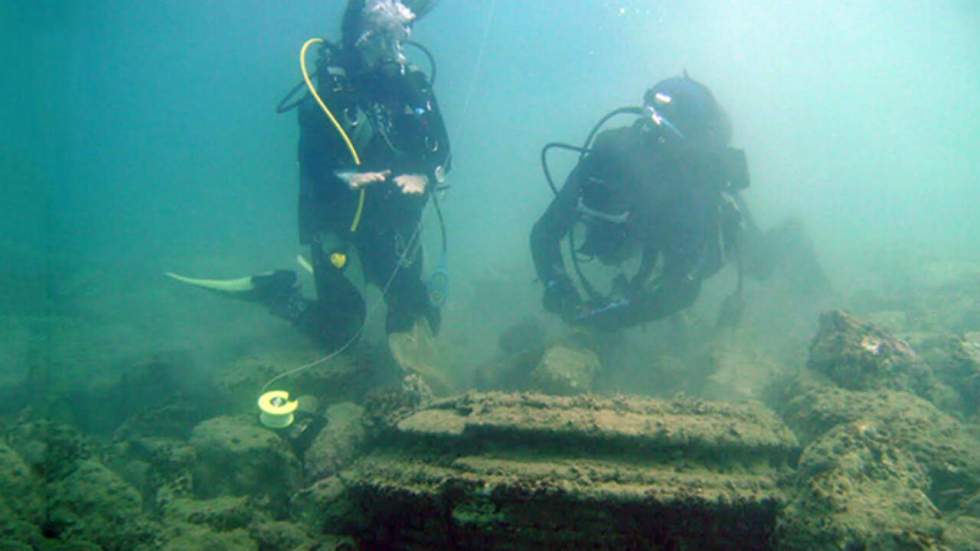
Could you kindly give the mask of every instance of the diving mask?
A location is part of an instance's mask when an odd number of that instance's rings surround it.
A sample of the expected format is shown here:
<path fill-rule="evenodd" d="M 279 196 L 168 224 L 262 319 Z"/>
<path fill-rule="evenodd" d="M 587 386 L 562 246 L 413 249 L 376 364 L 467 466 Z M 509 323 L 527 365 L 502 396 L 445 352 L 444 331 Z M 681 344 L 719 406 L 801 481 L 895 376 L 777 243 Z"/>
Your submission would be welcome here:
<path fill-rule="evenodd" d="M 407 60 L 402 47 L 403 42 L 408 39 L 411 33 L 411 25 L 416 18 L 415 12 L 399 0 L 368 0 L 363 10 L 363 31 L 355 43 L 358 49 L 362 52 L 369 63 L 373 65 L 379 62 L 394 62 L 403 65 Z"/>
<path fill-rule="evenodd" d="M 685 136 L 670 120 L 666 114 L 670 109 L 673 102 L 673 97 L 663 92 L 658 92 L 653 95 L 653 101 L 644 105 L 643 111 L 645 119 L 654 126 L 661 129 L 665 129 L 681 140 L 686 140 Z"/>

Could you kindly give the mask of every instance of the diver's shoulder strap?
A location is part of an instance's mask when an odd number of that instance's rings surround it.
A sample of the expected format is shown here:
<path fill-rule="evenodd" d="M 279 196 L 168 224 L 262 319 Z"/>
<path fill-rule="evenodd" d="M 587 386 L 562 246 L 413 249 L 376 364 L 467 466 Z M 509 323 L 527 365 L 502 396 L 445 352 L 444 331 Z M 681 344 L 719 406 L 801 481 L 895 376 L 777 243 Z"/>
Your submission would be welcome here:
<path fill-rule="evenodd" d="M 374 134 L 370 119 L 361 107 L 357 92 L 354 88 L 347 70 L 342 61 L 342 54 L 340 48 L 334 44 L 324 47 L 322 56 L 318 63 L 317 92 L 335 115 L 357 149 L 361 149 L 367 146 Z M 312 114 L 314 124 L 322 124 L 325 120 L 320 110 L 311 105 L 309 110 Z"/>
<path fill-rule="evenodd" d="M 419 67 L 413 64 L 409 64 L 406 68 L 406 75 L 409 81 L 417 90 L 431 93 L 431 83 L 429 80 L 429 76 Z"/>

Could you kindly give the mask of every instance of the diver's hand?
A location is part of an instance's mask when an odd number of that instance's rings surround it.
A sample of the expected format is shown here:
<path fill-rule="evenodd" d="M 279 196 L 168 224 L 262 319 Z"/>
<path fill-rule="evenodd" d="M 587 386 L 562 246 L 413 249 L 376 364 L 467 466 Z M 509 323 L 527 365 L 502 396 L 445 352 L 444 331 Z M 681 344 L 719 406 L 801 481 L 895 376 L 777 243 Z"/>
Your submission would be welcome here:
<path fill-rule="evenodd" d="M 394 178 L 394 182 L 401 190 L 403 194 L 423 194 L 428 184 L 428 180 L 426 176 L 418 174 L 403 174 Z"/>
<path fill-rule="evenodd" d="M 338 177 L 346 182 L 351 189 L 356 190 L 368 185 L 375 183 L 387 181 L 391 174 L 390 170 L 370 172 L 343 172 L 337 173 Z"/>
<path fill-rule="evenodd" d="M 577 291 L 572 283 L 567 276 L 560 276 L 545 283 L 545 290 L 543 298 L 543 305 L 546 310 L 558 315 L 567 322 L 572 321 L 576 316 L 581 305 L 581 299 Z"/>
<path fill-rule="evenodd" d="M 623 317 L 624 314 L 631 304 L 628 299 L 622 299 L 610 300 L 583 306 L 574 320 L 575 324 L 600 330 L 607 331 L 612 331 L 624 326 Z"/>

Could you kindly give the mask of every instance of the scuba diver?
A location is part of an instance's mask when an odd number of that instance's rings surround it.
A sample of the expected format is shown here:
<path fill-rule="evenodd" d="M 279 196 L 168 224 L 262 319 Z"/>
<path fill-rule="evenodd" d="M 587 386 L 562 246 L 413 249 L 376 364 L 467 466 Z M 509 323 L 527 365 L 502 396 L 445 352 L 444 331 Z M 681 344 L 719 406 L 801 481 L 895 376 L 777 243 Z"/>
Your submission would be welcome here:
<path fill-rule="evenodd" d="M 809 259 L 807 279 L 816 287 L 830 288 L 799 225 L 793 223 L 762 233 L 752 218 L 740 193 L 750 184 L 744 152 L 730 147 L 731 128 L 728 116 L 707 87 L 685 75 L 660 81 L 644 94 L 643 106 L 617 109 L 599 121 L 582 148 L 558 143 L 547 144 L 542 152 L 542 164 L 556 197 L 532 229 L 530 244 L 537 275 L 544 286 L 543 307 L 571 324 L 612 331 L 667 317 L 692 305 L 698 296 L 704 280 L 718 272 L 730 258 L 735 260 L 738 268 L 738 289 L 724 302 L 719 322 L 727 325 L 737 320 L 741 312 L 742 273 L 764 279 L 790 247 L 804 248 Z M 608 296 L 599 293 L 579 269 L 580 258 L 596 259 L 608 266 L 621 266 L 629 259 L 639 258 L 638 270 L 632 277 L 618 275 Z M 554 188 L 546 161 L 547 151 L 554 146 L 580 152 L 579 160 L 560 191 Z M 559 242 L 568 236 L 571 260 L 586 296 L 584 300 L 565 267 Z M 596 134 L 606 121 L 618 114 L 636 115 L 635 123 Z M 584 241 L 577 247 L 573 230 L 580 221 L 585 227 Z"/>
<path fill-rule="evenodd" d="M 295 271 L 282 270 L 229 281 L 201 280 L 170 274 L 181 281 L 263 304 L 275 315 L 287 319 L 329 350 L 343 349 L 359 337 L 367 315 L 365 298 L 347 276 L 349 254 L 356 251 L 366 281 L 381 288 L 387 307 L 386 330 L 390 337 L 418 330 L 431 336 L 440 326 L 439 300 L 434 300 L 422 276 L 422 252 L 419 237 L 423 210 L 450 169 L 450 144 L 429 76 L 409 63 L 403 50 L 415 22 L 430 12 L 436 2 L 401 0 L 349 0 L 344 11 L 339 45 L 312 38 L 301 52 L 305 83 L 310 92 L 301 99 L 286 105 L 303 86 L 302 82 L 279 104 L 279 113 L 297 107 L 300 132 L 298 154 L 300 176 L 298 218 L 300 243 L 309 246 L 316 300 L 303 297 Z M 322 44 L 315 70 L 308 74 L 305 66 L 306 48 L 314 43 Z"/>

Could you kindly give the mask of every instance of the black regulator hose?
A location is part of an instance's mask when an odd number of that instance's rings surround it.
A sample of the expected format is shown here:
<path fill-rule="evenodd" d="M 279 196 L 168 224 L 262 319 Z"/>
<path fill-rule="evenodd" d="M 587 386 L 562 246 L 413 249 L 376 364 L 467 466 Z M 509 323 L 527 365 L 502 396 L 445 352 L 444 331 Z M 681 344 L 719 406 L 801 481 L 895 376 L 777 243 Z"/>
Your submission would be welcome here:
<path fill-rule="evenodd" d="M 307 95 L 304 95 L 294 101 L 290 102 L 297 92 L 305 87 L 305 80 L 298 82 L 279 103 L 276 108 L 276 114 L 282 114 L 288 112 L 297 107 L 300 103 L 306 99 Z M 311 78 L 315 77 L 319 71 L 318 69 L 311 74 Z"/>
<path fill-rule="evenodd" d="M 544 175 L 549 186 L 557 199 L 558 191 L 551 175 L 547 160 L 547 155 L 550 150 L 554 148 L 564 149 L 579 152 L 582 156 L 590 150 L 586 148 L 559 142 L 550 142 L 543 147 L 540 154 L 540 161 Z"/>
<path fill-rule="evenodd" d="M 558 148 L 578 152 L 580 161 L 590 151 L 591 145 L 599 131 L 608 121 L 614 117 L 622 114 L 639 115 L 643 114 L 643 108 L 636 106 L 628 106 L 615 109 L 602 117 L 592 128 L 582 146 L 575 146 L 570 144 L 559 142 L 549 142 L 542 148 L 540 156 L 541 166 L 547 182 L 554 195 L 558 197 L 558 191 L 551 175 L 547 160 L 547 153 L 554 148 Z"/>
<path fill-rule="evenodd" d="M 540 158 L 543 172 L 547 182 L 556 199 L 559 193 L 551 175 L 547 160 L 547 153 L 554 148 L 558 148 L 578 152 L 580 161 L 590 152 L 592 143 L 601 128 L 611 119 L 622 114 L 627 114 L 637 116 L 643 114 L 643 108 L 636 106 L 628 106 L 615 109 L 602 117 L 591 129 L 582 147 L 560 142 L 550 142 L 542 148 Z M 583 289 L 592 301 L 599 301 L 604 298 L 595 288 L 581 270 L 576 243 L 574 237 L 574 231 L 568 231 L 568 244 L 569 254 L 574 269 Z"/>
<path fill-rule="evenodd" d="M 415 41 L 407 40 L 404 44 L 413 46 L 424 54 L 428 61 L 430 69 L 428 77 L 429 86 L 434 86 L 437 74 L 437 65 L 434 56 L 428 48 Z"/>
<path fill-rule="evenodd" d="M 593 127 L 585 140 L 583 148 L 587 149 L 591 147 L 592 142 L 599 131 L 607 121 L 619 115 L 626 114 L 637 116 L 641 115 L 643 112 L 643 108 L 638 106 L 627 106 L 625 107 L 618 108 L 608 113 L 599 120 Z M 584 152 L 580 157 L 584 156 Z"/>
<path fill-rule="evenodd" d="M 294 101 L 290 101 L 305 85 L 305 81 L 302 80 L 294 86 L 278 104 L 276 108 L 276 114 L 282 114 L 288 112 L 295 108 L 307 98 L 305 94 Z M 434 57 L 430 50 L 418 42 L 412 41 L 405 41 L 404 43 L 412 46 L 421 51 L 427 59 L 430 68 L 428 78 L 429 86 L 433 86 L 435 82 L 437 74 L 437 65 Z M 320 69 L 320 65 L 318 62 L 316 70 L 311 73 L 310 78 L 316 77 Z M 334 47 L 332 46 L 325 46 L 328 48 Z"/>

